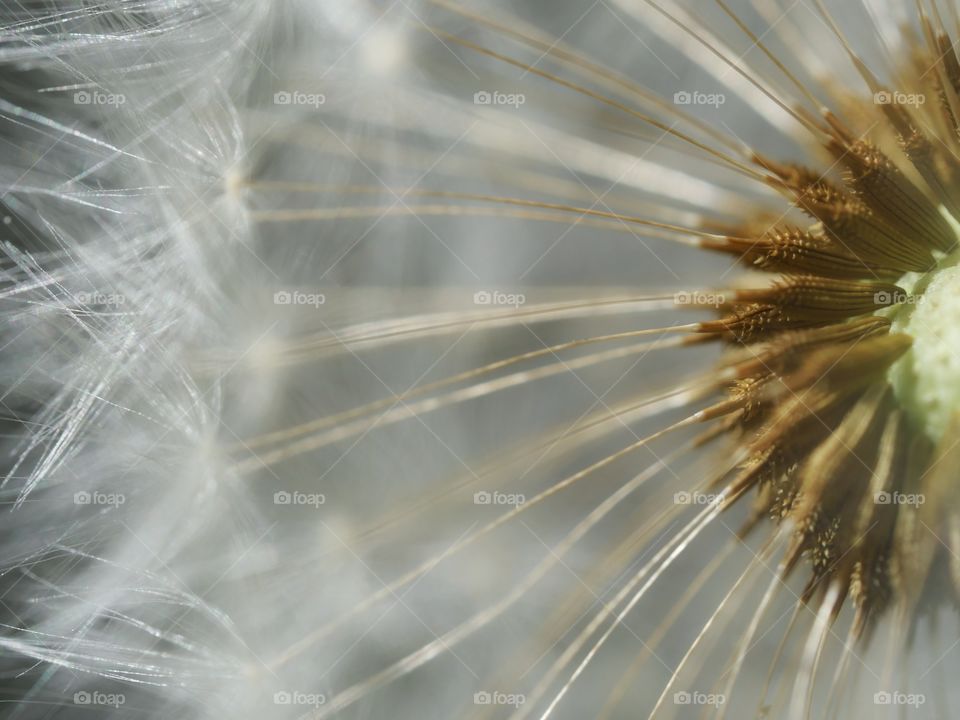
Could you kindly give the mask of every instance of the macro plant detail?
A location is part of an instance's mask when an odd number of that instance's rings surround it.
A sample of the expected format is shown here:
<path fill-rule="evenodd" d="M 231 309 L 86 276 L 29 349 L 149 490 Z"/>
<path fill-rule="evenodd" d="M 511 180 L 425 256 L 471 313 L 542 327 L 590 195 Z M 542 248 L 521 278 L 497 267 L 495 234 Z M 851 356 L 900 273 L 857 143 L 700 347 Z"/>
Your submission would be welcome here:
<path fill-rule="evenodd" d="M 960 496 L 956 489 L 960 418 L 960 10 L 953 0 L 812 0 L 528 2 L 259 0 L 26 0 L 0 8 L 4 161 L 0 217 L 0 417 L 4 455 L 0 653 L 10 717 L 343 717 L 680 718 L 949 717 L 960 699 L 949 681 L 960 643 Z"/>

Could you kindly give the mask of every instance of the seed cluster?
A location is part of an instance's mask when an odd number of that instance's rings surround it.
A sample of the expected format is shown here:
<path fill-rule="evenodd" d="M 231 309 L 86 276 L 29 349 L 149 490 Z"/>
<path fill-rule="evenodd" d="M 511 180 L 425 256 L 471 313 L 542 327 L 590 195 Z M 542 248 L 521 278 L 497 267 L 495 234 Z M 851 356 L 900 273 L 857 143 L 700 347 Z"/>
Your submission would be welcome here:
<path fill-rule="evenodd" d="M 896 283 L 910 272 L 933 278 L 958 243 L 951 217 L 960 207 L 958 189 L 960 136 L 960 62 L 946 33 L 933 31 L 928 21 L 928 50 L 912 58 L 913 90 L 937 100 L 910 108 L 893 103 L 859 102 L 848 113 L 857 130 L 825 109 L 821 119 L 808 118 L 833 166 L 824 172 L 755 155 L 754 162 L 791 205 L 784 215 L 800 212 L 812 223 L 747 221 L 701 243 L 706 248 L 732 254 L 751 268 L 781 275 L 768 289 L 740 290 L 702 330 L 726 340 L 731 347 L 725 362 L 737 375 L 728 388 L 729 400 L 714 410 L 728 415 L 726 427 L 749 458 L 728 485 L 728 503 L 754 489 L 756 506 L 748 530 L 766 517 L 791 524 L 794 534 L 784 565 L 787 574 L 805 557 L 813 570 L 802 599 L 818 604 L 835 588 L 834 617 L 849 596 L 856 607 L 855 633 L 866 636 L 880 612 L 896 604 L 911 617 L 944 592 L 960 595 L 958 514 L 948 430 L 943 440 L 927 437 L 889 384 L 890 368 L 910 352 L 914 338 L 893 328 L 899 305 L 911 297 Z M 860 66 L 869 84 L 885 97 L 895 97 Z"/>

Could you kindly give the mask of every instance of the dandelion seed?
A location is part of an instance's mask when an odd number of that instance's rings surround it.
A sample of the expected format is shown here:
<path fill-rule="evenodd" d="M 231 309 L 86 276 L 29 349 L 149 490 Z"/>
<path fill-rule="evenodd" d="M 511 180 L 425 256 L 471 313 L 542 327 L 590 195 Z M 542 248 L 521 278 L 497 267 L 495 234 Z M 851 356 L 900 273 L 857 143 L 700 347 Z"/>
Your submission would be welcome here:
<path fill-rule="evenodd" d="M 952 2 L 635 1 L 519 6 L 434 0 L 393 4 L 136 1 L 25 3 L 0 11 L 0 60 L 11 75 L 0 109 L 5 142 L 0 279 L 5 524 L 0 639 L 17 717 L 60 712 L 200 717 L 851 717 L 950 716 L 960 569 L 960 500 L 954 488 L 960 396 L 960 56 L 960 14 Z"/>

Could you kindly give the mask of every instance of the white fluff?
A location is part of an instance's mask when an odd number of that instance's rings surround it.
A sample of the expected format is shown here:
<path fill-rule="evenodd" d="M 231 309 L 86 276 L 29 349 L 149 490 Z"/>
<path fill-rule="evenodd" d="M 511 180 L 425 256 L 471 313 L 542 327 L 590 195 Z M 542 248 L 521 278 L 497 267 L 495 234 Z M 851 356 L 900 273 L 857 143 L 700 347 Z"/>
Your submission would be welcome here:
<path fill-rule="evenodd" d="M 673 224 L 693 225 L 708 212 L 737 218 L 744 206 L 768 206 L 774 196 L 713 163 L 694 162 L 668 141 L 654 147 L 630 137 L 586 99 L 442 43 L 425 26 L 439 16 L 470 33 L 470 25 L 426 5 L 297 0 L 62 0 L 6 4 L 0 17 L 2 212 L 7 214 L 0 266 L 0 409 L 5 417 L 0 644 L 16 717 L 66 716 L 224 718 L 370 717 L 450 718 L 491 711 L 538 717 L 559 696 L 554 717 L 592 717 L 689 579 L 731 534 L 725 525 L 679 541 L 680 558 L 621 627 L 607 601 L 644 585 L 631 577 L 677 533 L 623 540 L 718 466 L 715 458 L 674 452 L 681 439 L 652 443 L 552 497 L 552 485 L 683 415 L 686 396 L 660 398 L 651 418 L 635 403 L 701 377 L 709 351 L 651 352 L 644 338 L 539 360 L 417 400 L 396 399 L 412 388 L 513 355 L 583 337 L 690 321 L 665 311 L 676 288 L 727 286 L 739 281 L 727 262 L 642 231 L 436 214 L 409 187 L 535 197 L 539 191 L 570 205 L 656 211 Z M 601 4 L 564 42 L 585 43 L 643 83 L 652 61 L 634 33 L 655 44 L 666 23 L 629 30 Z M 564 656 L 566 645 L 592 621 L 618 631 L 569 691 L 560 689 L 579 664 Z M 692 638 L 671 639 L 626 697 L 655 698 Z M 293 445 L 258 436 L 377 402 L 386 403 L 372 415 L 302 432 Z M 530 113 L 474 106 L 473 93 L 490 88 L 529 93 Z M 518 502 L 546 493 L 540 506 L 473 539 L 511 507 L 475 501 L 475 493 L 499 493 Z M 765 141 L 797 142 L 780 108 L 760 106 Z M 710 582 L 690 607 L 701 625 L 730 587 Z M 726 580 L 750 567 L 764 588 L 769 581 L 744 545 L 722 566 Z M 722 79 L 745 117 L 759 94 L 731 73 Z M 477 291 L 524 298 L 519 307 L 475 305 Z M 345 206 L 395 208 L 397 216 L 347 217 Z M 741 628 L 752 615 L 735 603 L 718 624 Z M 586 587 L 585 602 L 556 618 L 561 598 Z M 558 36 L 585 10 L 562 3 L 566 21 L 546 29 Z M 543 641 L 546 620 L 570 631 L 558 645 Z M 580 423 L 597 423 L 555 447 L 546 441 Z M 475 693 L 500 693 L 509 707 L 485 707 Z M 626 47 L 613 53 L 595 39 L 609 32 Z M 640 2 L 618 3 L 638 19 L 648 12 Z M 581 303 L 599 297 L 624 303 L 584 309 Z M 307 213 L 294 222 L 270 215 L 280 210 Z M 734 598 L 751 610 L 749 587 Z"/>

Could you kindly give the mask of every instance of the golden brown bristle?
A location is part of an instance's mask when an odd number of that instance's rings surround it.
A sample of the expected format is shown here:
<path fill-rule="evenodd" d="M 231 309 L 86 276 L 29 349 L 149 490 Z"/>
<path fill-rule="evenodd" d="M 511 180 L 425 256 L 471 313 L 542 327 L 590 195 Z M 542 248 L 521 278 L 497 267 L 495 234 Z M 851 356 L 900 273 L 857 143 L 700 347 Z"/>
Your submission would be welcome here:
<path fill-rule="evenodd" d="M 960 517 L 927 504 L 949 483 L 933 471 L 935 452 L 900 407 L 886 376 L 891 366 L 912 347 L 910 336 L 891 332 L 889 319 L 873 313 L 909 299 L 898 280 L 907 274 L 933 272 L 939 258 L 957 247 L 957 235 L 944 212 L 958 208 L 960 165 L 950 149 L 957 141 L 931 138 L 932 127 L 943 127 L 955 134 L 960 65 L 945 32 L 936 35 L 940 71 L 927 81 L 941 97 L 922 112 L 935 118 L 919 122 L 915 111 L 894 103 L 860 107 L 859 116 L 873 118 L 898 144 L 886 149 L 847 126 L 837 115 L 825 112 L 824 145 L 840 170 L 828 173 L 754 154 L 753 163 L 768 174 L 765 180 L 815 223 L 808 227 L 779 222 L 765 230 L 763 222 L 749 217 L 722 237 L 701 239 L 703 247 L 735 256 L 744 266 L 782 275 L 767 288 L 737 290 L 718 308 L 719 318 L 702 324 L 702 332 L 721 334 L 732 346 L 726 362 L 738 376 L 729 384 L 725 428 L 748 453 L 740 473 L 724 483 L 728 497 L 740 497 L 745 489 L 755 488 L 754 511 L 741 532 L 747 533 L 767 518 L 792 524 L 794 536 L 784 559 L 785 575 L 807 560 L 811 573 L 803 595 L 804 603 L 823 600 L 828 587 L 835 588 L 834 618 L 847 597 L 856 609 L 852 632 L 864 638 L 891 604 L 916 606 L 934 566 L 952 565 L 949 553 L 921 534 L 920 527 L 938 527 L 946 538 Z M 928 498 L 925 504 L 884 502 L 886 497 Z M 901 153 L 902 169 L 888 153 Z"/>

